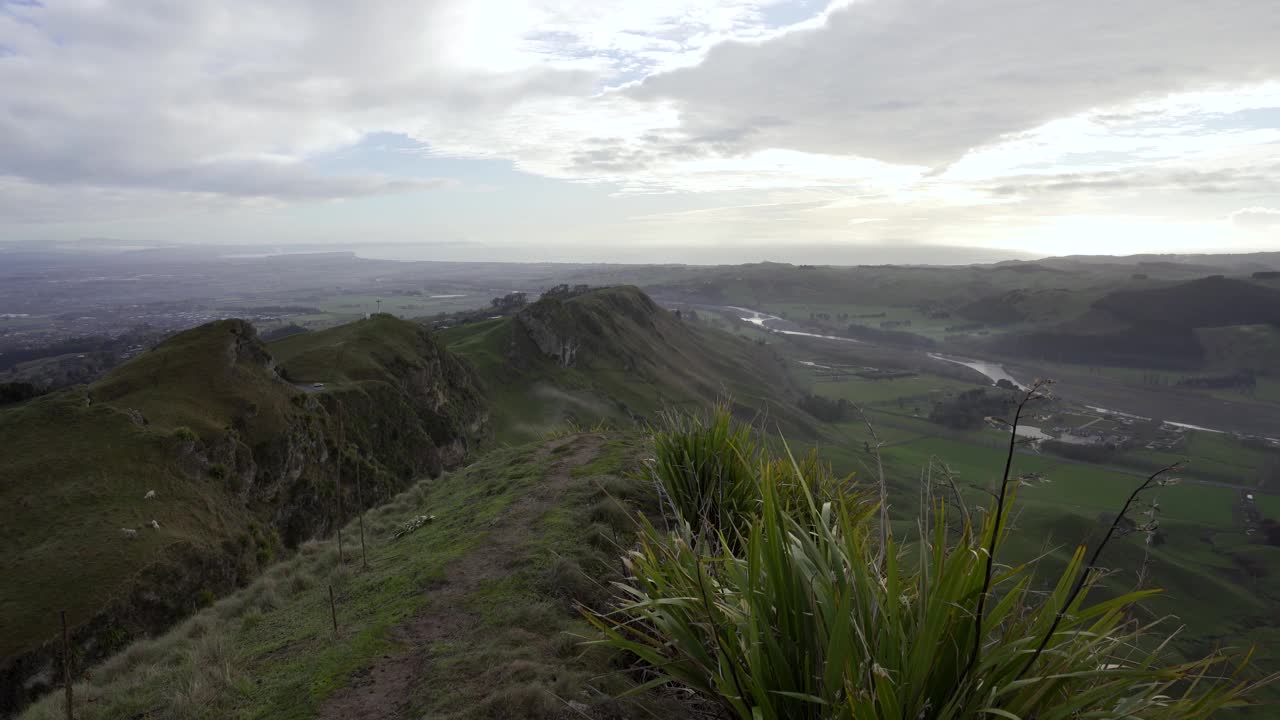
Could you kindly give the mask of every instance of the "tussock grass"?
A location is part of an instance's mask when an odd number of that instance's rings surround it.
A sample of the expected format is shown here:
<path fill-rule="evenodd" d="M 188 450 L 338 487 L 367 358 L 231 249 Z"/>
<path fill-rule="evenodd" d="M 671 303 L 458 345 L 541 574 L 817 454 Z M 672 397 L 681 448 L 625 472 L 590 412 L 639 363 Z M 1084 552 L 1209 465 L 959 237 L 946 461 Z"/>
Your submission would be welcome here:
<path fill-rule="evenodd" d="M 161 720 L 200 720 L 224 717 L 223 710 L 240 680 L 236 655 L 231 637 L 232 627 L 213 610 L 206 610 L 163 636 L 134 643 L 95 669 L 91 680 L 74 683 L 75 717 L 82 720 L 103 720 L 127 717 L 143 717 Z M 59 691 L 28 707 L 21 717 L 27 720 L 61 720 L 66 717 L 62 695 Z M 250 608 L 243 617 L 248 617 L 257 610 Z"/>
<path fill-rule="evenodd" d="M 240 618 L 241 624 L 241 629 L 245 631 L 251 631 L 262 622 L 264 615 L 263 611 L 259 607 L 251 607 L 244 611 Z"/>
<path fill-rule="evenodd" d="M 589 517 L 592 521 L 613 529 L 625 529 L 634 525 L 634 519 L 626 506 L 614 498 L 605 498 L 594 504 L 589 511 Z"/>
<path fill-rule="evenodd" d="M 551 564 L 548 580 L 553 594 L 571 601 L 594 607 L 604 594 L 604 588 L 588 577 L 578 562 L 572 559 L 560 557 Z"/>
<path fill-rule="evenodd" d="M 553 693 L 540 683 L 507 687 L 495 693 L 485 700 L 482 709 L 485 715 L 496 720 L 518 717 L 534 719 L 559 717 L 564 705 Z"/>
<path fill-rule="evenodd" d="M 650 686 L 683 686 L 718 706 L 723 714 L 748 720 L 926 718 L 942 720 L 989 718 L 1060 720 L 1083 717 L 1199 720 L 1244 703 L 1274 676 L 1255 682 L 1242 679 L 1248 657 L 1212 652 L 1190 661 L 1173 661 L 1166 652 L 1169 635 L 1157 624 L 1135 620 L 1134 608 L 1155 591 L 1121 594 L 1095 601 L 1088 595 L 1102 574 L 1094 571 L 1101 548 L 1078 548 L 1059 577 L 1043 590 L 1032 580 L 1033 565 L 1005 566 L 996 560 L 1009 528 L 1018 482 L 1007 471 L 996 500 L 976 522 L 954 533 L 946 505 L 929 503 L 919 522 L 919 539 L 907 546 L 880 532 L 877 503 L 857 492 L 834 492 L 818 464 L 766 457 L 749 434 L 720 411 L 707 419 L 683 417 L 659 435 L 654 472 L 678 521 L 668 531 L 645 522 L 638 547 L 624 557 L 631 577 L 617 584 L 617 600 L 610 610 L 586 614 L 605 638 L 598 643 L 637 656 Z"/>

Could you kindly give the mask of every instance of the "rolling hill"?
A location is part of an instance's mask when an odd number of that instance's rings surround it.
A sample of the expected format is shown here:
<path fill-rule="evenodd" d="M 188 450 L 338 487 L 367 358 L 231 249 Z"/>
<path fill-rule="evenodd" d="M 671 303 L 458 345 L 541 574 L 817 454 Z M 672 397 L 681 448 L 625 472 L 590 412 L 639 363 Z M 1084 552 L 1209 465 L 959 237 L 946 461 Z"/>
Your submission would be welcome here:
<path fill-rule="evenodd" d="M 11 710 L 52 683 L 59 610 L 65 609 L 82 661 L 89 664 L 137 637 L 152 633 L 249 580 L 283 551 L 332 530 L 340 516 L 337 479 L 339 452 L 346 481 L 341 487 L 342 503 L 354 509 L 358 494 L 349 478 L 361 472 L 365 505 L 385 500 L 413 479 L 457 464 L 486 429 L 484 409 L 470 372 L 417 325 L 384 315 L 357 323 L 265 346 L 248 323 L 236 320 L 214 322 L 174 336 L 88 386 L 79 386 L 0 409 L 0 434 L 10 449 L 0 461 L 0 503 L 14 510 L 0 530 L 0 540 L 9 551 L 0 565 L 0 688 L 0 710 Z M 318 379 L 333 383 L 321 393 L 309 386 Z M 306 391 L 284 378 L 307 378 Z"/>
<path fill-rule="evenodd" d="M 1084 314 L 1052 326 L 1011 332 L 995 339 L 981 341 L 973 345 L 987 352 L 1065 362 L 1200 370 L 1211 365 L 1226 369 L 1269 370 L 1244 356 L 1257 356 L 1257 350 L 1234 351 L 1230 346 L 1234 334 L 1217 332 L 1206 338 L 1204 330 L 1239 327 L 1262 327 L 1260 342 L 1257 331 L 1240 340 L 1251 345 L 1266 344 L 1267 328 L 1280 327 L 1280 289 L 1244 279 L 1214 275 L 1185 282 L 1156 284 L 1148 288 L 1115 290 L 1098 298 Z M 1238 356 L 1248 365 L 1227 368 L 1229 358 Z"/>
<path fill-rule="evenodd" d="M 602 421 L 625 427 L 652 421 L 663 409 L 699 407 L 730 398 L 743 416 L 761 415 L 795 433 L 811 436 L 816 430 L 810 417 L 794 409 L 795 391 L 783 358 L 764 345 L 725 333 L 665 310 L 637 288 L 626 286 L 599 289 L 569 298 L 546 297 L 513 315 L 452 328 L 440 333 L 449 350 L 473 363 L 490 400 L 496 437 L 515 442 L 542 436 L 548 428 L 569 423 L 588 425 Z"/>
<path fill-rule="evenodd" d="M 800 410 L 786 361 L 772 345 L 724 333 L 686 313 L 669 312 L 633 286 L 550 294 L 510 315 L 461 324 L 436 334 L 386 315 L 264 344 L 240 321 L 214 323 L 176 337 L 87 387 L 41 397 L 0 411 L 0 431 L 30 455 L 0 464 L 0 500 L 31 514 L 0 537 L 18 550 L 0 568 L 6 642 L 38 644 L 56 630 L 54 609 L 85 596 L 97 604 L 73 610 L 81 669 L 110 655 L 76 686 L 77 717 L 278 718 L 427 717 L 667 717 L 699 715 L 684 696 L 651 687 L 629 696 L 628 659 L 577 642 L 588 633 L 577 605 L 598 606 L 625 569 L 618 559 L 632 544 L 635 512 L 655 513 L 661 499 L 642 473 L 653 446 L 643 428 L 667 408 L 699 411 L 728 396 L 738 414 L 782 431 L 797 450 L 832 438 L 822 457 L 872 483 L 871 452 L 859 423 L 820 423 Z M 1152 580 L 1172 591 L 1153 608 L 1186 615 L 1190 628 L 1174 649 L 1192 654 L 1213 643 L 1274 635 L 1275 549 L 1242 534 L 1238 489 L 1188 483 L 1161 493 L 1167 537 L 1149 549 L 1138 535 L 1117 541 L 1106 560 L 1120 571 L 1151 565 Z M 887 393 L 871 415 L 883 424 L 893 526 L 906 538 L 914 532 L 922 482 L 943 471 L 954 492 L 979 495 L 1004 464 L 1004 443 L 987 431 L 944 433 Z M 1019 526 L 1028 532 L 1008 559 L 1062 562 L 1073 545 L 1105 523 L 1139 478 L 1126 469 L 1086 465 L 1028 452 L 1016 454 L 1014 471 L 1047 480 L 1026 485 Z M 342 452 L 345 499 L 354 504 L 349 478 L 362 473 L 370 544 L 368 568 L 348 546 L 346 563 L 328 534 L 338 525 L 334 455 Z M 47 649 L 27 651 L 3 681 L 29 697 L 56 684 L 54 655 Z M 1250 332 L 1249 357 L 1274 358 L 1273 327 L 1262 316 Z M 56 717 L 62 698 L 53 695 L 30 709 L 30 720 Z M 935 393 L 942 378 L 906 378 L 921 396 Z M 1170 301 L 1155 295 L 1125 302 L 1127 313 Z M 859 379 L 860 402 L 871 392 L 903 393 Z M 1058 276 L 1032 268 L 998 271 L 1004 276 Z M 175 617 L 193 613 L 189 620 L 160 633 Z M 118 535 L 123 527 L 139 529 L 135 541 Z"/>
<path fill-rule="evenodd" d="M 15 549 L 0 566 L 0 610 L 8 621 L 0 632 L 5 711 L 19 707 L 54 684 L 58 611 L 65 608 L 86 667 L 142 636 L 149 636 L 254 579 L 267 566 L 312 538 L 327 536 L 358 506 L 385 502 L 410 482 L 462 464 L 494 440 L 508 444 L 540 439 L 556 427 L 606 425 L 624 428 L 644 426 L 668 409 L 694 409 L 731 398 L 737 413 L 809 438 L 821 432 L 815 420 L 796 408 L 786 361 L 766 345 L 731 335 L 665 310 L 632 286 L 541 299 L 510 316 L 463 325 L 433 336 L 419 324 L 382 315 L 317 332 L 303 332 L 264 344 L 246 321 L 222 320 L 176 335 L 87 386 L 78 386 L 0 409 L 0 434 L 22 451 L 0 461 L 0 502 L 21 509 L 17 522 L 0 529 L 0 541 Z"/>

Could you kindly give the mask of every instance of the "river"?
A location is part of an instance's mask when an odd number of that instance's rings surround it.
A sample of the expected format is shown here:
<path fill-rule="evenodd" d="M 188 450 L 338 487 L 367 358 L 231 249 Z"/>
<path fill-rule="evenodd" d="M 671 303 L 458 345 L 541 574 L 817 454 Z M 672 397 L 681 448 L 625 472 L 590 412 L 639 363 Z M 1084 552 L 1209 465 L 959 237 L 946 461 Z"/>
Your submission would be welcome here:
<path fill-rule="evenodd" d="M 749 317 L 740 315 L 740 319 L 770 332 L 786 335 L 817 338 L 852 343 L 861 343 L 862 341 L 851 338 L 784 329 L 765 325 L 771 321 L 784 323 L 789 321 L 780 317 L 745 308 L 734 306 L 725 306 L 725 308 L 740 313 L 750 313 Z"/>
<path fill-rule="evenodd" d="M 956 358 L 930 352 L 928 356 L 934 359 L 954 363 L 968 367 L 984 375 L 995 384 L 1003 379 L 1024 390 L 1027 388 L 1012 377 L 1002 365 L 978 360 Z"/>
<path fill-rule="evenodd" d="M 740 319 L 767 331 L 786 335 L 808 337 L 861 344 L 865 344 L 861 341 L 851 338 L 785 329 L 771 326 L 767 323 L 791 323 L 787 319 L 748 308 L 737 306 L 723 306 L 718 309 L 735 311 Z M 985 361 L 956 358 L 934 353 L 926 353 L 933 359 L 959 364 L 973 369 L 987 377 L 993 385 L 1002 380 L 1007 380 L 1020 389 L 1026 388 L 1011 376 L 1003 366 Z"/>
<path fill-rule="evenodd" d="M 737 306 L 722 306 L 720 310 L 730 310 L 739 314 L 740 319 L 768 331 L 786 335 L 809 337 L 861 344 L 861 341 L 850 338 L 783 329 L 770 326 L 766 323 L 790 323 L 787 319 L 750 309 Z M 1012 383 L 1018 388 L 1024 390 L 1027 388 L 1017 380 L 1000 364 L 979 360 L 952 357 L 929 351 L 928 357 L 969 367 L 987 377 L 994 385 L 1002 379 Z M 1228 431 L 1184 423 L 1161 421 L 1166 425 L 1184 429 L 1224 434 Z M 1144 417 L 1100 407 L 1085 406 L 1100 413 L 1143 420 L 1150 419 Z M 1039 429 L 1027 426 L 1025 436 L 1031 438 L 1041 439 L 1052 438 Z M 1079 442 L 1077 438 L 1066 436 L 1056 439 L 1068 442 Z M 816 366 L 816 363 L 804 362 L 803 364 Z M 1280 442 L 1280 440 L 1267 438 L 1273 442 Z M 1024 435 L 1022 427 L 1019 435 Z"/>

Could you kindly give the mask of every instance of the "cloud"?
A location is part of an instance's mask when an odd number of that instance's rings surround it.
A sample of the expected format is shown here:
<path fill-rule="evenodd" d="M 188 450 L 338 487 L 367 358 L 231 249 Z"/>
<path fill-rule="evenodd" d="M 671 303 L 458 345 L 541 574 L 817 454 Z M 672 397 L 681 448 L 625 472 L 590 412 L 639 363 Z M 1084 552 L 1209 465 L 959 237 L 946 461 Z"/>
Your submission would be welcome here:
<path fill-rule="evenodd" d="M 1239 226 L 1252 229 L 1267 229 L 1280 227 L 1280 208 L 1254 207 L 1239 209 L 1228 216 L 1232 223 Z"/>
<path fill-rule="evenodd" d="M 1280 75 L 1280 53 L 1275 53 L 1275 38 L 1280 36 L 1280 15 L 1268 0 L 1232 0 L 1218 4 L 1191 0 L 1132 0 L 1124 2 L 1037 0 L 862 0 L 829 12 L 824 24 L 759 42 L 728 42 L 713 48 L 701 64 L 649 77 L 628 92 L 638 100 L 674 102 L 681 117 L 681 128 L 690 138 L 728 129 L 738 132 L 737 152 L 780 147 L 802 152 L 869 157 L 892 163 L 943 166 L 972 149 L 1065 116 L 1146 97 L 1267 81 Z"/>
<path fill-rule="evenodd" d="M 697 61 L 708 47 L 724 39 L 763 36 L 764 14 L 777 0 L 718 0 L 693 7 L 683 0 L 563 2 L 559 0 L 372 0 L 353 6 L 300 0 L 271 0 L 233 7 L 215 0 L 68 1 L 5 5 L 0 19 L 0 176 L 51 187 L 158 190 L 292 201 L 351 197 L 434 187 L 439 183 L 376 176 L 334 177 L 308 168 L 309 159 L 354 145 L 371 132 L 400 133 L 431 145 L 436 154 L 476 158 L 501 157 L 539 174 L 597 180 L 643 169 L 654 150 L 628 154 L 617 149 L 575 150 L 582 138 L 605 129 L 660 128 L 672 121 L 637 104 L 596 97 L 606 86 Z"/>
<path fill-rule="evenodd" d="M 474 188 L 492 187 L 485 210 L 466 217 L 468 203 L 412 217 L 378 215 L 396 202 L 318 210 L 331 232 L 347 232 L 377 214 L 380 232 L 485 232 L 513 203 L 495 166 L 593 188 L 555 183 L 546 212 L 556 218 L 526 234 L 590 236 L 625 231 L 628 219 L 643 216 L 643 242 L 673 227 L 686 238 L 733 242 L 739 234 L 797 242 L 849 237 L 938 242 L 1014 235 L 1043 216 L 1159 215 L 1174 223 L 1220 219 L 1280 191 L 1280 112 L 1280 56 L 1271 49 L 1280 18 L 1268 0 L 1131 0 L 1124 2 L 1033 0 L 809 0 L 368 0 L 357 7 L 303 0 L 269 0 L 233 6 L 213 0 L 72 0 L 14 5 L 0 4 L 0 223 L 127 219 L 185 212 L 215 213 L 428 190 L 452 184 L 416 167 L 448 167 Z M 405 139 L 412 161 L 386 162 L 366 140 L 384 133 Z M 587 195 L 610 202 L 573 206 Z M 290 227 L 284 212 L 270 233 Z"/>
<path fill-rule="evenodd" d="M 1051 193 L 1119 193 L 1160 191 L 1178 193 L 1225 194 L 1265 192 L 1280 192 L 1280 163 L 1267 166 L 1212 169 L 1170 166 L 1155 166 L 1132 170 L 1014 177 L 1000 184 L 987 187 L 987 191 L 997 196 L 1027 196 Z"/>
<path fill-rule="evenodd" d="M 497 114 L 525 98 L 588 92 L 594 80 L 589 72 L 541 67 L 500 68 L 476 66 L 465 58 L 465 23 L 456 18 L 457 2 L 362 2 L 357 13 L 347 6 L 286 0 L 235 7 L 209 0 L 114 3 L 82 0 L 55 4 L 8 6 L 0 16 L 0 45 L 12 50 L 0 63 L 0 173 L 34 184 L 164 190 L 290 201 L 351 197 L 440 187 L 441 181 L 382 177 L 374 173 L 331 177 L 307 166 L 307 158 L 358 142 L 365 134 L 379 130 L 417 131 L 423 118 L 443 107 L 455 116 Z"/>

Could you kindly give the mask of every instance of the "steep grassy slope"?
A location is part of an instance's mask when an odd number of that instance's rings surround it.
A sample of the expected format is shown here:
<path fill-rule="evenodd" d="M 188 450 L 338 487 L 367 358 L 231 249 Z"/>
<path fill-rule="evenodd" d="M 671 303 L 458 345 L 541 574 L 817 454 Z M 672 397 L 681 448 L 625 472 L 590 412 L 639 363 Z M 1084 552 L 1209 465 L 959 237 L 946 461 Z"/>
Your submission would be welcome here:
<path fill-rule="evenodd" d="M 665 408 L 700 408 L 719 399 L 732 398 L 742 414 L 760 414 L 796 434 L 811 435 L 818 431 L 810 418 L 794 409 L 794 393 L 784 360 L 769 347 L 683 320 L 655 304 L 648 296 L 631 286 L 596 290 L 567 300 L 546 299 L 530 305 L 515 316 L 457 327 L 441 333 L 449 349 L 473 363 L 483 379 L 486 393 L 491 399 L 495 430 L 499 439 L 515 441 L 536 437 L 551 427 L 571 421 L 586 426 L 602 420 L 624 426 L 651 421 Z"/>
<path fill-rule="evenodd" d="M 318 332 L 296 335 L 269 344 L 270 353 L 278 360 L 282 374 L 307 389 L 317 382 L 324 383 L 324 391 L 316 396 L 332 412 L 340 403 L 348 422 L 345 427 L 345 441 L 368 462 L 379 464 L 400 478 L 438 473 L 442 467 L 456 465 L 486 432 L 488 411 L 471 370 L 444 349 L 421 326 L 386 315 L 377 316 Z"/>
<path fill-rule="evenodd" d="M 347 563 L 340 563 L 333 541 L 310 542 L 299 555 L 275 566 L 251 586 L 219 602 L 166 635 L 129 647 L 76 686 L 76 717 L 87 720 L 127 717 L 201 718 L 344 719 L 362 717 L 507 718 L 625 718 L 689 716 L 670 698 L 652 693 L 616 701 L 613 697 L 630 688 L 617 655 L 578 643 L 590 630 L 575 608 L 577 602 L 599 606 L 608 592 L 604 583 L 621 572 L 618 547 L 629 546 L 635 511 L 655 511 L 651 485 L 626 478 L 642 458 L 643 440 L 633 434 L 579 434 L 493 452 L 465 470 L 420 483 L 368 516 L 369 567 L 364 569 L 349 545 Z M 61 695 L 55 693 L 22 716 L 31 719 L 62 718 Z M 401 537 L 396 536 L 414 518 L 430 514 L 436 519 Z M 338 632 L 333 634 L 328 587 L 335 593 Z"/>
<path fill-rule="evenodd" d="M 386 499 L 412 478 L 460 461 L 471 435 L 482 432 L 484 417 L 470 374 L 414 324 L 382 317 L 306 337 L 315 347 L 337 348 L 343 375 L 333 392 L 307 394 L 280 377 L 271 353 L 246 322 L 218 321 L 178 335 L 107 375 L 93 386 L 73 388 L 0 410 L 0 435 L 13 450 L 0 459 L 0 503 L 13 510 L 0 528 L 0 542 L 9 549 L 0 565 L 0 688 L 0 710 L 11 709 L 52 680 L 54 649 L 48 642 L 59 634 L 58 611 L 65 608 L 82 661 L 92 662 L 133 637 L 153 632 L 248 580 L 284 548 L 331 529 L 337 516 L 336 477 L 339 442 L 338 402 L 344 408 L 344 503 L 354 508 L 357 494 L 349 478 L 360 468 L 365 504 Z M 280 352 L 304 370 L 325 361 L 295 341 Z"/>
<path fill-rule="evenodd" d="M 1117 290 L 1097 299 L 1088 312 L 1052 327 L 1040 327 L 975 344 L 986 351 L 1063 362 L 1150 367 L 1198 369 L 1213 363 L 1221 367 L 1223 360 L 1237 354 L 1234 349 L 1221 344 L 1230 337 L 1219 335 L 1207 354 L 1204 340 L 1196 330 L 1237 326 L 1280 327 L 1280 290 L 1241 279 L 1214 276 L 1181 283 L 1156 284 L 1150 288 Z"/>

